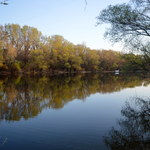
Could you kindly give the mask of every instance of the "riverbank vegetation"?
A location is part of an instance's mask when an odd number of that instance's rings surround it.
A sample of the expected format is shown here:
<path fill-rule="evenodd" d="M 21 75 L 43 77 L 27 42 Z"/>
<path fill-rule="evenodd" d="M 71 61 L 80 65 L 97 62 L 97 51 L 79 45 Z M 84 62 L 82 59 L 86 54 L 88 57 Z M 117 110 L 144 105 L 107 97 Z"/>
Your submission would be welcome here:
<path fill-rule="evenodd" d="M 12 72 L 19 71 L 27 71 L 31 72 L 40 71 L 40 72 L 45 71 L 53 72 L 58 71 L 66 72 L 89 71 L 113 71 L 117 69 L 122 70 L 130 70 L 136 71 L 141 69 L 138 62 L 142 63 L 143 59 L 141 55 L 127 54 L 111 50 L 99 50 L 91 49 L 83 44 L 74 45 L 74 44 L 70 42 L 65 39 L 60 35 L 44 36 L 38 29 L 26 25 L 22 27 L 17 24 L 7 24 L 0 27 L 0 39 L 1 37 L 0 46 L 0 71 L 8 71 Z"/>

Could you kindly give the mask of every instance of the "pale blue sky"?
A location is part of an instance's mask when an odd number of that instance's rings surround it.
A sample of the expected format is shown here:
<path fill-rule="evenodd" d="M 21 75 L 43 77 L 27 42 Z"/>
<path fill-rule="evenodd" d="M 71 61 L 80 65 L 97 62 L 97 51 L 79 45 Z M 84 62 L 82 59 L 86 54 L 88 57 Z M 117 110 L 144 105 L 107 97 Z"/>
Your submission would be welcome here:
<path fill-rule="evenodd" d="M 26 25 L 35 27 L 45 35 L 47 36 L 57 34 L 62 35 L 66 39 L 71 42 L 75 44 L 80 44 L 84 41 L 88 47 L 92 49 L 102 49 L 100 48 L 106 49 L 121 50 L 118 44 L 113 47 L 109 44 L 107 40 L 104 40 L 103 36 L 105 29 L 108 25 L 95 26 L 97 20 L 96 19 L 102 9 L 106 8 L 108 5 L 112 4 L 112 5 L 125 2 L 128 2 L 128 0 L 87 0 L 88 4 L 84 12 L 85 4 L 85 0 L 9 0 L 9 5 L 5 6 L 6 5 L 0 5 L 0 24 L 4 25 L 8 23 L 16 23 L 22 26 Z"/>

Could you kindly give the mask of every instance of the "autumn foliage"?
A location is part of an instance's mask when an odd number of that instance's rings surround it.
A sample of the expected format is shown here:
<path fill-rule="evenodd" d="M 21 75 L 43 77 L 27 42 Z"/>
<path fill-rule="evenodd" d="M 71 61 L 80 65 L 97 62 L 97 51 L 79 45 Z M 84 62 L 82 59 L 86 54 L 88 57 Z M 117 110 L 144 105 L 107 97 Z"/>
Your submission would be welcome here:
<path fill-rule="evenodd" d="M 113 71 L 116 69 L 121 69 L 125 63 L 125 59 L 120 56 L 124 55 L 122 53 L 111 50 L 97 50 L 91 49 L 83 44 L 74 45 L 74 44 L 68 41 L 59 35 L 43 36 L 41 32 L 36 29 L 36 28 L 25 25 L 22 27 L 17 24 L 7 24 L 0 27 L 0 36 L 1 40 L 0 47 L 0 70 L 8 70 L 12 72 L 17 70 L 30 71 L 35 71 L 37 70 L 42 71 L 46 70 L 47 71 L 64 71 L 68 72 L 73 71 Z"/>

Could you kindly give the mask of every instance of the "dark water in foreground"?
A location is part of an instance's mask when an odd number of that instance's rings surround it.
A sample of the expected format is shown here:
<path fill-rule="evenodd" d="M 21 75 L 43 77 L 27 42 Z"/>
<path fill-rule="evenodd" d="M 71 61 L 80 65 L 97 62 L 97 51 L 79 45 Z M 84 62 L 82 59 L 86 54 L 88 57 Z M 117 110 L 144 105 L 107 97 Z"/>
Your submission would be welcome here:
<path fill-rule="evenodd" d="M 70 150 L 103 150 L 107 149 L 118 150 L 145 150 L 150 148 L 150 106 L 148 97 L 150 93 L 149 79 L 144 79 L 140 76 L 128 74 L 122 74 L 118 75 L 112 74 L 86 74 L 84 75 L 69 75 L 45 77 L 31 77 L 27 76 L 23 77 L 1 77 L 0 80 L 0 150 Z"/>

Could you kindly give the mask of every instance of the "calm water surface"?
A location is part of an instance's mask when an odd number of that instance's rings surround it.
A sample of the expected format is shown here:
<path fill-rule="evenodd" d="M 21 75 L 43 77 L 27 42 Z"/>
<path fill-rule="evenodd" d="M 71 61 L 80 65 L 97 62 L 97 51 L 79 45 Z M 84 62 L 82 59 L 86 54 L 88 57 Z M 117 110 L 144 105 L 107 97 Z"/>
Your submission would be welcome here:
<path fill-rule="evenodd" d="M 0 149 L 5 150 L 84 150 L 131 150 L 129 149 L 140 150 L 150 148 L 150 106 L 148 98 L 150 94 L 150 85 L 149 87 L 150 80 L 141 76 L 129 74 L 122 74 L 118 75 L 112 74 L 91 74 L 75 75 L 61 75 L 46 77 L 33 77 L 29 76 L 15 77 L 1 77 L 0 80 Z"/>

